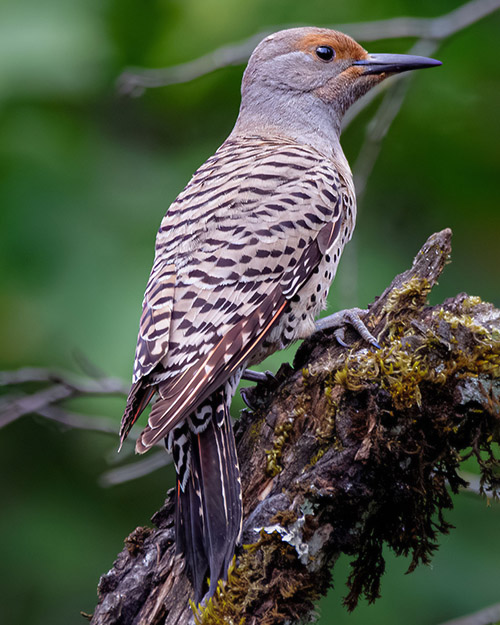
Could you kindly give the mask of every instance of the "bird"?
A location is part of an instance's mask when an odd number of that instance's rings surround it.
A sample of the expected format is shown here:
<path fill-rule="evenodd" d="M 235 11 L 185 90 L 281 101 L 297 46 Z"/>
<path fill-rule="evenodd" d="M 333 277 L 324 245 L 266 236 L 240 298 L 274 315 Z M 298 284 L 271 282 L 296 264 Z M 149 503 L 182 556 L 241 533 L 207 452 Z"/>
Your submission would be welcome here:
<path fill-rule="evenodd" d="M 303 27 L 279 31 L 264 38 L 252 53 L 242 79 L 240 109 L 234 128 L 219 149 L 201 165 L 169 208 L 157 233 L 154 262 L 144 296 L 131 388 L 120 428 L 121 445 L 146 406 L 153 401 L 147 425 L 137 440 L 136 451 L 142 454 L 163 439 L 176 468 L 176 550 L 184 557 L 196 603 L 214 596 L 219 579 L 225 579 L 242 531 L 242 499 L 238 460 L 229 408 L 238 383 L 249 367 L 280 349 L 319 330 L 352 324 L 364 340 L 378 346 L 356 310 L 340 312 L 316 322 L 316 317 L 324 307 L 343 250 L 352 235 L 356 218 L 356 197 L 351 171 L 339 141 L 343 114 L 357 100 L 389 75 L 442 64 L 433 58 L 395 54 L 369 54 L 360 44 L 341 32 L 323 28 Z"/>

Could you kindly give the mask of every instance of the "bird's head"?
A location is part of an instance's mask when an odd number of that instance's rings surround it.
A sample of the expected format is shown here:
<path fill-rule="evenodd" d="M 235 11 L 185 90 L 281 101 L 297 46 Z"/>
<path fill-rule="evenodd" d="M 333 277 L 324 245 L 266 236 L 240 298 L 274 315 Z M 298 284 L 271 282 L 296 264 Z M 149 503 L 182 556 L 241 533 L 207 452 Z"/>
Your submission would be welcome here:
<path fill-rule="evenodd" d="M 339 124 L 345 111 L 360 97 L 391 74 L 439 65 L 439 61 L 424 57 L 394 54 L 370 54 L 352 38 L 342 33 L 327 29 L 308 27 L 280 31 L 265 38 L 257 47 L 250 58 L 242 83 L 242 111 L 272 118 L 274 124 L 279 115 L 289 123 L 293 107 L 298 117 L 302 114 L 315 115 L 321 110 L 328 110 L 328 117 Z"/>

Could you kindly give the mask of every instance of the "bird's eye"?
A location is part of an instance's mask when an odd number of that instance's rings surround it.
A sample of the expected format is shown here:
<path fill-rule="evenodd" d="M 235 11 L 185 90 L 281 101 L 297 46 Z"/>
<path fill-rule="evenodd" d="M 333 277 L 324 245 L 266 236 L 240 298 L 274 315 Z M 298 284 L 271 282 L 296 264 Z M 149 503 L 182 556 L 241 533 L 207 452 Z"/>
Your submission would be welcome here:
<path fill-rule="evenodd" d="M 329 46 L 318 46 L 315 51 L 317 56 L 322 60 L 328 62 L 332 60 L 335 56 L 335 52 L 334 49 Z"/>

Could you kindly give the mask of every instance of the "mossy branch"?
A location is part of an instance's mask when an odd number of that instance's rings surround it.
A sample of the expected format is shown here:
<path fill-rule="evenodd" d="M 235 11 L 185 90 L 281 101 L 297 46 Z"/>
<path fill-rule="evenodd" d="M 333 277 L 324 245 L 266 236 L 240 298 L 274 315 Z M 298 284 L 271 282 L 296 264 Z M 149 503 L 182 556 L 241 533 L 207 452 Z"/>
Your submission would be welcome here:
<path fill-rule="evenodd" d="M 310 615 L 316 599 L 327 592 L 336 558 L 343 552 L 353 557 L 346 606 L 352 610 L 362 595 L 372 602 L 378 597 L 384 566 L 382 548 L 385 542 L 397 554 L 411 556 L 410 570 L 430 560 L 441 534 L 451 529 L 444 512 L 453 506 L 451 496 L 465 483 L 457 472 L 462 459 L 474 454 L 481 469 L 481 485 L 497 494 L 500 482 L 495 452 L 500 435 L 500 311 L 476 297 L 461 294 L 431 308 L 425 300 L 450 257 L 450 229 L 432 235 L 415 258 L 412 268 L 397 277 L 371 306 L 367 323 L 382 347 L 376 351 L 357 341 L 347 351 L 337 345 L 333 337 L 315 336 L 300 347 L 293 366 L 282 366 L 275 384 L 258 385 L 253 392 L 254 413 L 244 412 L 236 433 L 243 480 L 244 514 L 243 542 L 225 585 L 221 582 L 215 598 L 204 609 L 189 606 L 190 585 L 183 572 L 183 561 L 174 555 L 173 492 L 152 519 L 157 529 L 138 528 L 127 540 L 111 571 L 102 577 L 99 586 L 99 604 L 91 621 L 94 625 L 117 624 L 132 625 L 244 623 L 250 625 L 295 622 Z"/>

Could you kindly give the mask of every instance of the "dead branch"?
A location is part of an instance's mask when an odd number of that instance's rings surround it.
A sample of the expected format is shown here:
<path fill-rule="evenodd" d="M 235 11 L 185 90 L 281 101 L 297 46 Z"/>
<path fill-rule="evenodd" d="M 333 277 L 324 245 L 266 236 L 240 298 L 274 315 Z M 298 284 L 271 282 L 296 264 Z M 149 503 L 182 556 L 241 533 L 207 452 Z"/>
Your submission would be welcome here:
<path fill-rule="evenodd" d="M 0 428 L 27 414 L 38 413 L 62 401 L 85 395 L 122 395 L 127 393 L 128 389 L 122 381 L 115 378 L 102 377 L 97 379 L 85 378 L 77 376 L 68 372 L 59 372 L 41 368 L 24 368 L 17 371 L 0 372 L 0 387 L 14 387 L 38 383 L 45 384 L 42 389 L 30 394 L 12 392 L 1 398 L 0 409 Z M 43 416 L 61 421 L 66 425 L 88 429 L 99 429 L 103 431 L 109 431 L 109 422 L 103 422 L 101 428 L 94 427 L 87 421 L 84 426 L 85 417 L 73 415 L 62 419 L 60 412 L 50 412 Z"/>
<path fill-rule="evenodd" d="M 336 24 L 331 27 L 342 31 L 361 41 L 367 42 L 385 39 L 411 37 L 429 40 L 442 40 L 480 20 L 500 8 L 500 0 L 472 0 L 447 14 L 434 18 L 422 18 L 402 17 L 377 21 L 341 24 Z M 155 69 L 130 68 L 121 75 L 118 81 L 120 93 L 136 96 L 141 95 L 145 89 L 187 82 L 227 66 L 245 64 L 256 45 L 273 30 L 265 30 L 237 44 L 223 46 L 194 60 L 167 68 Z M 281 28 L 289 28 L 295 25 L 288 25 L 281 25 Z"/>
<path fill-rule="evenodd" d="M 447 263 L 450 251 L 451 230 L 432 235 L 415 258 L 412 268 L 397 277 L 371 306 L 367 323 L 382 347 L 373 351 L 358 341 L 345 351 L 328 336 L 314 336 L 299 348 L 293 367 L 283 365 L 274 384 L 258 385 L 253 392 L 254 413 L 244 412 L 237 426 L 236 436 L 243 479 L 244 517 L 243 543 L 228 579 L 208 606 L 196 612 L 196 623 L 242 622 L 249 625 L 295 622 L 310 615 L 316 599 L 327 592 L 336 558 L 344 552 L 353 558 L 346 605 L 351 610 L 362 595 L 370 601 L 377 599 L 384 566 L 382 547 L 387 543 L 396 554 L 411 556 L 411 571 L 420 563 L 428 563 L 438 544 L 439 535 L 451 529 L 444 516 L 453 503 L 450 494 L 465 484 L 458 471 L 461 459 L 474 454 L 481 469 L 480 491 L 487 489 L 496 497 L 500 483 L 493 447 L 500 437 L 500 311 L 476 297 L 460 294 L 435 307 L 426 306 L 426 297 Z M 138 528 L 129 536 L 112 569 L 99 580 L 99 602 L 92 619 L 93 625 L 186 624 L 194 620 L 189 603 L 190 585 L 183 571 L 183 561 L 175 555 L 173 518 L 174 500 L 170 491 L 163 508 L 152 517 L 156 529 Z"/>
<path fill-rule="evenodd" d="M 128 396 L 129 385 L 118 379 L 103 376 L 87 363 L 86 369 L 92 368 L 93 377 L 78 376 L 68 371 L 59 371 L 43 368 L 27 367 L 14 371 L 0 371 L 0 388 L 4 388 L 4 393 L 0 398 L 0 428 L 8 425 L 14 421 L 29 414 L 34 414 L 59 424 L 65 429 L 76 429 L 111 434 L 117 442 L 119 426 L 116 420 L 102 416 L 81 414 L 67 409 L 66 404 L 76 398 L 86 396 Z M 105 472 L 99 479 L 101 486 L 109 486 L 139 478 L 164 466 L 172 460 L 165 452 L 163 444 L 157 444 L 162 450 L 161 454 L 153 454 L 144 460 L 133 460 L 128 464 Z M 139 431 L 131 431 L 125 446 L 131 449 L 137 439 Z M 120 460 L 126 458 L 127 454 L 122 454 Z"/>
<path fill-rule="evenodd" d="M 469 615 L 448 621 L 441 625 L 493 625 L 500 620 L 500 603 L 494 605 Z"/>

